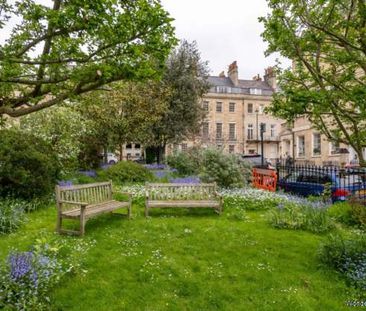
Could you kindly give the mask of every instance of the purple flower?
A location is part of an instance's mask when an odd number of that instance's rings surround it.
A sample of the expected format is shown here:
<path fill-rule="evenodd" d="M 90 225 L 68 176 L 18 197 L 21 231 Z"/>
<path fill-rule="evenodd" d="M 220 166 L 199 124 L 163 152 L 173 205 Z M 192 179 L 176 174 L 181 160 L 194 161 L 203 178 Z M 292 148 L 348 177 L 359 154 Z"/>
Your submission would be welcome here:
<path fill-rule="evenodd" d="M 148 164 L 144 165 L 144 167 L 150 170 L 163 170 L 167 169 L 167 166 L 164 164 Z"/>
<path fill-rule="evenodd" d="M 80 170 L 79 173 L 86 176 L 92 177 L 96 177 L 97 175 L 95 170 Z"/>
<path fill-rule="evenodd" d="M 193 184 L 197 184 L 201 182 L 199 177 L 195 176 L 188 176 L 190 177 L 179 178 L 175 178 L 169 179 L 169 182 L 172 183 L 176 183 Z"/>
<path fill-rule="evenodd" d="M 72 186 L 73 184 L 74 183 L 70 180 L 65 180 L 67 181 L 58 181 L 58 185 L 61 186 Z"/>
<path fill-rule="evenodd" d="M 155 176 L 156 177 L 160 179 L 165 177 L 168 173 L 167 171 L 157 170 L 153 172 Z"/>
<path fill-rule="evenodd" d="M 21 278 L 27 274 L 32 270 L 32 261 L 34 256 L 32 252 L 24 252 L 22 253 L 17 253 L 19 254 L 14 253 L 10 255 L 8 259 L 10 267 L 10 278 L 15 281 Z"/>
<path fill-rule="evenodd" d="M 103 164 L 99 167 L 104 170 L 107 169 L 113 165 L 111 164 Z"/>

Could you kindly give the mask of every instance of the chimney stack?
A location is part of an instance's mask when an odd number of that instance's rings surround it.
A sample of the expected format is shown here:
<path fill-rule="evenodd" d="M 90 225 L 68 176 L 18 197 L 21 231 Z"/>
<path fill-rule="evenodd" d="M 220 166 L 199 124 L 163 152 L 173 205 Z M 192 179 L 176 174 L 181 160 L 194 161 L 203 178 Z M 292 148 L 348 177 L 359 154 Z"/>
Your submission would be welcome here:
<path fill-rule="evenodd" d="M 267 67 L 269 68 L 265 69 L 264 81 L 274 90 L 278 89 L 277 88 L 276 74 L 275 69 L 274 67 Z"/>
<path fill-rule="evenodd" d="M 225 73 L 223 70 L 219 75 L 220 78 L 224 78 L 225 77 Z"/>
<path fill-rule="evenodd" d="M 239 85 L 238 76 L 238 68 L 237 63 L 235 60 L 233 63 L 229 65 L 228 74 L 228 76 L 234 85 L 234 86 L 238 86 Z"/>
<path fill-rule="evenodd" d="M 254 81 L 262 81 L 262 79 L 258 73 L 257 75 L 252 78 Z"/>

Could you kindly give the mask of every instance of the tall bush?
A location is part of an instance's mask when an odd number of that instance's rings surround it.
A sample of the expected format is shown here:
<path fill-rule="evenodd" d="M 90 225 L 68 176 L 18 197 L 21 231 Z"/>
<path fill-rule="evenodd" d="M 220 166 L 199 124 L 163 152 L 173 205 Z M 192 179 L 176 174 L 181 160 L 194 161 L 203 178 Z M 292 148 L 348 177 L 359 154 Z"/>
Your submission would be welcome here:
<path fill-rule="evenodd" d="M 216 182 L 219 186 L 224 187 L 241 187 L 245 185 L 248 181 L 250 172 L 249 165 L 246 165 L 245 162 L 241 162 L 236 155 L 230 154 L 225 154 L 222 150 L 215 148 L 209 148 L 203 151 L 203 158 L 202 165 L 199 174 L 203 182 Z"/>
<path fill-rule="evenodd" d="M 57 158 L 49 144 L 29 133 L 14 129 L 2 129 L 0 133 L 0 197 L 12 196 L 24 199 L 30 199 L 44 196 L 52 192 L 57 179 L 58 179 L 60 171 L 59 163 Z"/>

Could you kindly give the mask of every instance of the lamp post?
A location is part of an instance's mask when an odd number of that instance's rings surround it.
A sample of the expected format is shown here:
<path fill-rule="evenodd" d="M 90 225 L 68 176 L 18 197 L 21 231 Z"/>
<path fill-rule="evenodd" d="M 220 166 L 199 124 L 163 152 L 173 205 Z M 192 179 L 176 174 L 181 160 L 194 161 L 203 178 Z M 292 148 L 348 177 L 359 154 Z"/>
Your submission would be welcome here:
<path fill-rule="evenodd" d="M 259 113 L 258 109 L 255 110 L 256 116 L 256 145 L 257 149 L 256 147 L 257 151 L 256 149 L 257 155 L 259 152 L 258 147 L 259 135 L 258 120 L 258 111 Z"/>
<path fill-rule="evenodd" d="M 263 135 L 265 131 L 266 133 L 266 125 L 265 123 L 261 123 L 260 126 L 260 131 L 261 147 L 261 164 L 263 168 L 264 165 L 264 140 Z"/>

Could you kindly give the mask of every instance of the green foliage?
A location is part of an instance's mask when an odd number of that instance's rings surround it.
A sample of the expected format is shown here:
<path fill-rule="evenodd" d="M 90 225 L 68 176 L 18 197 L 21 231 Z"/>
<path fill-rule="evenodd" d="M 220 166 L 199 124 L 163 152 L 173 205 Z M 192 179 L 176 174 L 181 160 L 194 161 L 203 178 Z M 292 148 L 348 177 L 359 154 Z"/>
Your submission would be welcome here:
<path fill-rule="evenodd" d="M 18 197 L 24 199 L 31 199 L 37 197 L 42 197 L 51 193 L 54 189 L 55 183 L 59 176 L 60 169 L 58 160 L 51 147 L 47 143 L 31 134 L 14 129 L 5 129 L 0 131 L 0 189 L 0 196 L 9 196 Z"/>
<path fill-rule="evenodd" d="M 284 203 L 286 204 L 281 204 L 276 208 L 272 209 L 270 212 L 270 222 L 273 227 L 283 229 L 296 229 L 305 230 L 317 233 L 321 233 L 329 231 L 333 228 L 333 224 L 329 217 L 325 208 L 315 208 L 312 206 L 303 205 L 303 206 L 291 203 Z"/>
<path fill-rule="evenodd" d="M 202 165 L 199 176 L 203 182 L 215 182 L 221 187 L 240 187 L 246 185 L 251 175 L 250 166 L 243 161 L 240 161 L 236 155 L 230 154 L 226 154 L 220 149 L 212 148 L 208 148 L 203 151 L 203 156 Z"/>
<path fill-rule="evenodd" d="M 57 107 L 52 107 L 47 110 L 43 110 L 24 117 L 20 121 L 22 130 L 26 131 L 44 140 L 49 143 L 53 150 L 57 155 L 60 162 L 63 174 L 74 171 L 79 168 L 78 158 L 81 151 L 81 138 L 87 134 L 88 128 L 86 120 L 73 108 L 66 106 L 61 106 Z"/>
<path fill-rule="evenodd" d="M 207 62 L 203 62 L 195 42 L 191 43 L 183 40 L 178 48 L 171 53 L 167 61 L 165 71 L 161 82 L 161 86 L 170 90 L 163 99 L 167 106 L 161 120 L 155 123 L 151 128 L 151 132 L 153 135 L 150 145 L 165 149 L 166 143 L 177 143 L 199 132 L 201 123 L 206 114 L 201 107 L 201 102 L 202 96 L 209 90 L 209 84 L 207 80 L 209 72 Z"/>
<path fill-rule="evenodd" d="M 320 261 L 326 265 L 336 270 L 345 276 L 350 284 L 360 288 L 366 291 L 366 238 L 364 234 L 348 236 L 338 235 L 330 235 L 326 241 L 321 246 L 319 252 Z"/>
<path fill-rule="evenodd" d="M 358 203 L 351 203 L 351 212 L 352 218 L 355 224 L 361 227 L 366 228 L 366 207 L 364 204 Z"/>
<path fill-rule="evenodd" d="M 352 209 L 351 205 L 347 202 L 338 202 L 329 207 L 328 211 L 328 215 L 333 219 L 338 222 L 341 223 L 348 225 L 353 225 L 354 221 L 352 215 Z"/>
<path fill-rule="evenodd" d="M 76 96 L 99 88 L 114 81 L 127 80 L 139 80 L 158 77 L 161 73 L 167 56 L 176 42 L 172 20 L 158 0 L 117 1 L 113 0 L 71 1 L 54 0 L 47 5 L 34 0 L 16 1 L 12 4 L 1 6 L 1 26 L 9 28 L 9 36 L 5 37 L 1 46 L 0 61 L 0 97 L 2 101 L 0 115 L 7 114 L 16 117 L 37 111 L 68 100 L 73 100 Z M 38 46 L 44 47 L 38 50 Z"/>
<path fill-rule="evenodd" d="M 192 148 L 187 151 L 181 152 L 177 152 L 167 157 L 167 161 L 170 166 L 178 170 L 178 173 L 182 175 L 198 175 L 203 182 L 216 182 L 221 187 L 229 188 L 241 187 L 247 184 L 251 176 L 251 167 L 249 163 L 242 161 L 235 155 L 225 153 L 222 149 L 214 148 L 201 149 L 199 148 Z"/>
<path fill-rule="evenodd" d="M 113 180 L 113 182 L 120 184 L 128 182 L 145 182 L 154 180 L 154 175 L 147 169 L 141 165 L 130 161 L 121 161 L 116 164 L 103 171 L 98 172 L 98 177 L 105 179 L 107 178 Z"/>
<path fill-rule="evenodd" d="M 366 125 L 364 121 L 366 114 L 366 91 L 365 87 L 366 77 L 366 51 L 364 21 L 366 7 L 364 1 L 332 0 L 297 1 L 289 0 L 267 0 L 271 13 L 265 17 L 259 18 L 265 28 L 262 36 L 268 44 L 267 54 L 278 53 L 294 61 L 292 67 L 280 73 L 278 77 L 280 91 L 274 95 L 273 103 L 269 111 L 282 118 L 291 121 L 300 116 L 306 116 L 311 122 L 314 127 L 330 140 L 350 145 L 357 152 L 361 165 L 366 165 L 362 152 L 366 144 Z"/>
<path fill-rule="evenodd" d="M 188 176 L 196 174 L 199 172 L 200 166 L 202 163 L 202 149 L 196 148 L 191 148 L 185 152 L 175 152 L 167 156 L 166 161 L 169 166 L 175 168 L 180 175 L 184 176 Z"/>
<path fill-rule="evenodd" d="M 6 234 L 11 233 L 15 231 L 24 223 L 25 219 L 25 209 L 24 202 L 17 200 L 7 198 L 9 199 L 0 199 L 0 234 Z"/>

